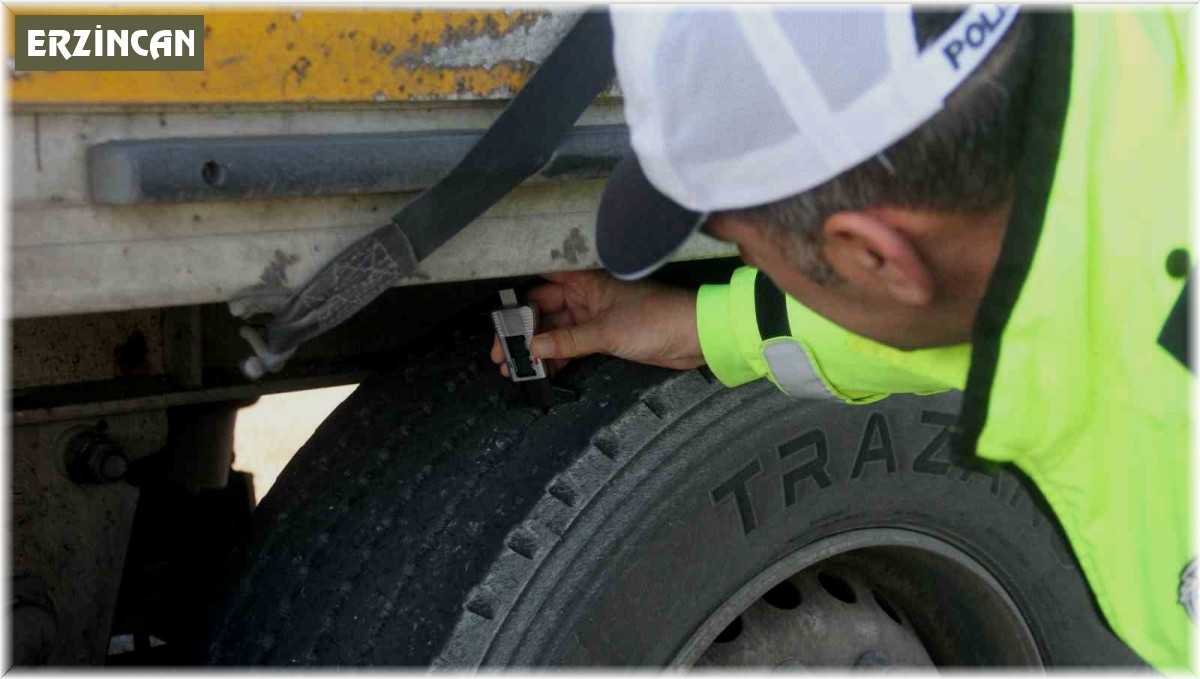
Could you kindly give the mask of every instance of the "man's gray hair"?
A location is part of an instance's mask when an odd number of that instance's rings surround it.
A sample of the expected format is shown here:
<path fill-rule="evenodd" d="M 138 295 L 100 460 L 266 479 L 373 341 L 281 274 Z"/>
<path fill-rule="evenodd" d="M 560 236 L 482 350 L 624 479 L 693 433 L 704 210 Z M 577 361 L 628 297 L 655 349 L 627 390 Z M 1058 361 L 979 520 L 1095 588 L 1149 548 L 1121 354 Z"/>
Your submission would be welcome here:
<path fill-rule="evenodd" d="M 881 153 L 811 190 L 768 204 L 723 213 L 761 225 L 780 245 L 788 249 L 800 270 L 813 281 L 822 284 L 837 284 L 838 278 L 821 252 L 823 223 L 834 213 L 886 206 L 948 213 L 975 214 L 990 212 L 1010 199 L 1024 133 L 1025 105 L 1033 27 L 1028 16 L 1019 15 L 988 59 L 952 94 L 941 112 Z M 914 18 L 919 42 L 924 48 L 948 28 L 962 12 L 917 11 Z"/>

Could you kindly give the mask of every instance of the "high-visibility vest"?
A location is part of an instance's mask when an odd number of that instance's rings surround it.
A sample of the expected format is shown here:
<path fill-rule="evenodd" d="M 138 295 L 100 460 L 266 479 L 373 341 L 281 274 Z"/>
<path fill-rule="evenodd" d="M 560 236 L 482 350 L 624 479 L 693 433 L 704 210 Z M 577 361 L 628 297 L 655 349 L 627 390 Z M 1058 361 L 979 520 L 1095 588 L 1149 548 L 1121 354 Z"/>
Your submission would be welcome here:
<path fill-rule="evenodd" d="M 1186 14 L 1178 9 L 1090 9 L 1038 23 L 1034 94 L 1042 119 L 1031 119 L 1028 162 L 1021 166 L 1013 218 L 970 344 L 909 352 L 893 349 L 846 331 L 781 293 L 754 268 L 738 269 L 728 285 L 702 287 L 697 303 L 701 346 L 714 375 L 730 386 L 765 377 L 790 394 L 865 403 L 896 393 L 925 393 L 964 388 L 960 444 L 985 459 L 1016 464 L 1038 487 L 1059 519 L 1105 618 L 1114 632 L 1149 663 L 1161 669 L 1189 666 L 1189 619 L 1181 598 L 1181 579 L 1193 553 L 1189 532 L 1189 392 L 1192 376 L 1186 364 L 1186 280 L 1192 268 L 1188 262 L 1188 107 Z M 1058 90 L 1057 120 L 1046 118 Z M 1056 75 L 1050 60 L 1061 57 L 1061 74 Z M 1065 46 L 1057 58 L 1053 53 L 1056 39 Z"/>

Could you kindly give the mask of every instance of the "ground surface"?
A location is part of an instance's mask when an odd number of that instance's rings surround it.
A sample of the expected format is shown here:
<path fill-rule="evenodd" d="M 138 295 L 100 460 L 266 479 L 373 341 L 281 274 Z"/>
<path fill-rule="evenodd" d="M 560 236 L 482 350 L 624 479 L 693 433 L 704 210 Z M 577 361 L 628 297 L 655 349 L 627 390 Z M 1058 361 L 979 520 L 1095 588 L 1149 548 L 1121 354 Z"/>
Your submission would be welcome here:
<path fill-rule="evenodd" d="M 241 409 L 238 413 L 235 431 L 235 469 L 253 474 L 256 503 L 262 499 L 286 464 L 331 411 L 353 392 L 357 384 L 264 396 L 254 405 Z"/>

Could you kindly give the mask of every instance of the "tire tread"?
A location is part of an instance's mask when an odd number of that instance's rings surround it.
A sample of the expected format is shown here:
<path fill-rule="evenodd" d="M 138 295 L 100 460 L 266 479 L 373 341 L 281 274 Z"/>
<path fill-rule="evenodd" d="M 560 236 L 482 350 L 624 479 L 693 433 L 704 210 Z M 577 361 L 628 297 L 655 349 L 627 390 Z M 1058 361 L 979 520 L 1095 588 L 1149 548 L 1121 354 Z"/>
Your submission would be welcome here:
<path fill-rule="evenodd" d="M 251 533 L 233 571 L 242 573 L 217 609 L 203 651 L 205 661 L 216 664 L 427 665 L 460 653 L 439 654 L 457 630 L 484 624 L 494 628 L 542 560 L 607 479 L 634 450 L 661 430 L 680 407 L 701 400 L 721 388 L 698 373 L 676 373 L 604 358 L 584 360 L 563 377 L 579 398 L 543 413 L 516 401 L 513 385 L 495 375 L 484 350 L 488 336 L 465 334 L 400 368 L 368 380 L 331 414 L 285 468 L 255 514 Z M 484 648 L 456 649 L 478 659 Z M 552 460 L 532 453 L 556 447 Z"/>

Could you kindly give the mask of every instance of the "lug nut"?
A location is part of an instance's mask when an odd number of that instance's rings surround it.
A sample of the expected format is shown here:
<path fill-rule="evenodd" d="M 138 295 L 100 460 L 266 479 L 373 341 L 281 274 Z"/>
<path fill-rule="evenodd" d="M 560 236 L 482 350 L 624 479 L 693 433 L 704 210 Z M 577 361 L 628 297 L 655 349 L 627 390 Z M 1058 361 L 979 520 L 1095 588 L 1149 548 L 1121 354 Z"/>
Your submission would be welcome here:
<path fill-rule="evenodd" d="M 94 429 L 78 433 L 68 441 L 66 448 L 66 467 L 69 479 L 77 483 L 103 484 L 116 482 L 124 477 L 128 469 L 128 461 L 120 445 L 107 436 Z"/>

